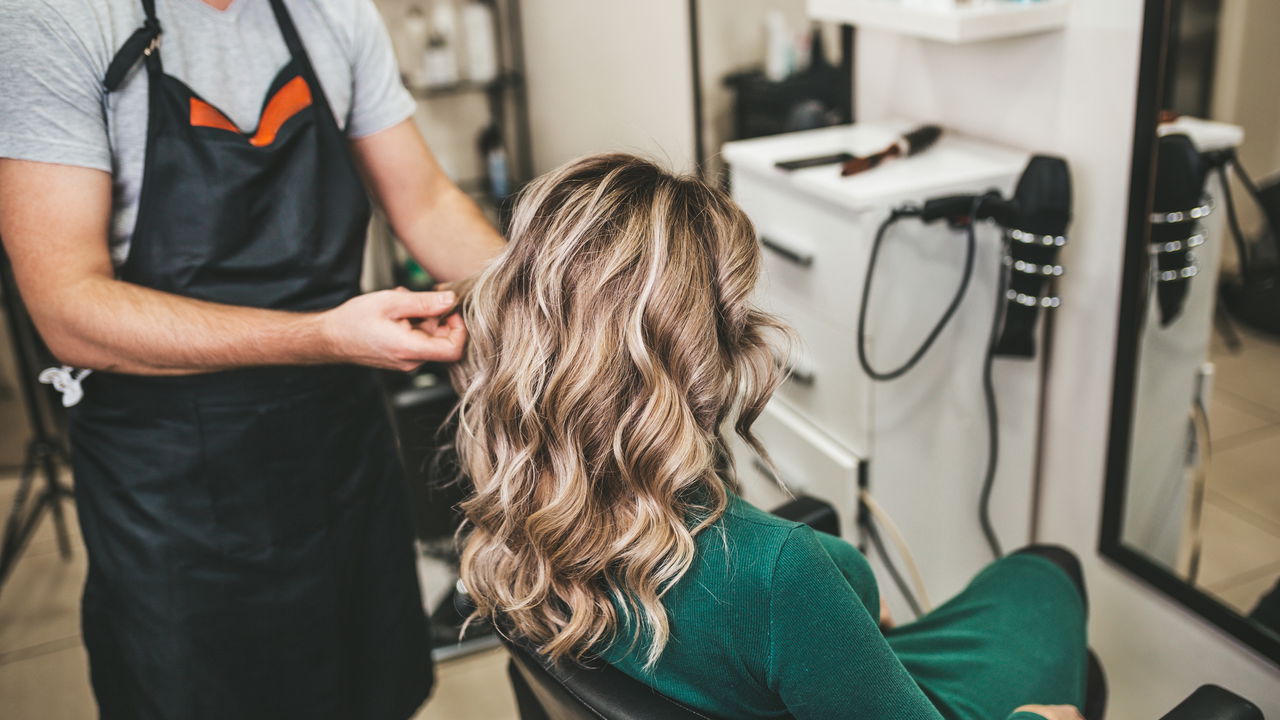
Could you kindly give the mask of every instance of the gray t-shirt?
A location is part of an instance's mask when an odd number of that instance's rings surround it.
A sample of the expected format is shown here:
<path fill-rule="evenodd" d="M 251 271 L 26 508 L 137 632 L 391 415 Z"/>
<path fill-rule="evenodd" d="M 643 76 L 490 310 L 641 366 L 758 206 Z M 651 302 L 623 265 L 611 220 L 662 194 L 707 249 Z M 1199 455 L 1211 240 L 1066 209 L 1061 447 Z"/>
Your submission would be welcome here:
<path fill-rule="evenodd" d="M 119 89 L 109 95 L 102 84 L 108 65 L 118 49 L 145 20 L 141 0 L 0 0 L 0 157 L 73 165 L 109 171 L 113 177 L 113 212 L 110 243 L 113 262 L 123 263 L 136 218 L 146 144 L 148 77 L 140 60 Z M 157 16 L 162 28 L 161 51 L 165 72 L 181 80 L 243 130 L 253 131 L 271 82 L 290 57 L 268 0 L 236 0 L 223 12 L 199 0 L 157 0 Z M 372 0 L 284 0 L 338 122 L 350 138 L 364 137 L 394 125 L 412 115 L 416 104 L 402 84 L 388 34 Z"/>

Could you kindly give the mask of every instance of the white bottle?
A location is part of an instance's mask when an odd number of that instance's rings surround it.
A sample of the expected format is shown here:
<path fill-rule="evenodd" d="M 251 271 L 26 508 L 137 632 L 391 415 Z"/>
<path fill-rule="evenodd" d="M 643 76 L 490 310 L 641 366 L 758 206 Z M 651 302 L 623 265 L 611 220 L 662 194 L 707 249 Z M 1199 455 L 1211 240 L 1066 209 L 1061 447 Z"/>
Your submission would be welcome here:
<path fill-rule="evenodd" d="M 766 46 L 765 75 L 771 81 L 777 82 L 783 80 L 790 75 L 793 67 L 792 58 L 791 37 L 787 27 L 786 18 L 782 11 L 774 9 L 765 16 Z"/>
<path fill-rule="evenodd" d="M 464 6 L 461 15 L 466 54 L 466 74 L 468 79 L 480 83 L 488 83 L 496 79 L 499 74 L 497 45 L 493 12 L 490 6 L 483 2 L 471 1 Z"/>
<path fill-rule="evenodd" d="M 427 86 L 449 85 L 459 82 L 459 74 L 457 50 L 457 26 L 455 10 L 451 0 L 436 0 L 433 5 L 431 16 L 430 31 L 424 58 L 424 68 Z"/>
<path fill-rule="evenodd" d="M 429 33 L 427 18 L 419 6 L 415 5 L 408 9 L 404 19 L 402 28 L 404 41 L 407 51 L 401 54 L 401 58 L 411 58 L 405 67 L 406 80 L 411 87 L 416 88 L 424 86 L 426 82 L 425 67 L 425 55 Z"/>

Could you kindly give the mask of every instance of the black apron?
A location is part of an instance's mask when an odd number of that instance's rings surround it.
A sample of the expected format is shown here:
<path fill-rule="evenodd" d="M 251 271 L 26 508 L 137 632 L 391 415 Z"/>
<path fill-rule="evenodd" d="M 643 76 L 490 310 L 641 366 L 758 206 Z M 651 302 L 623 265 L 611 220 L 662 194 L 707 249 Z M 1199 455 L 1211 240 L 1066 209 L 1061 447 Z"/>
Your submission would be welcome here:
<path fill-rule="evenodd" d="M 350 366 L 256 368 L 181 377 L 144 377 L 98 372 L 86 379 L 84 400 L 72 410 L 71 436 L 79 515 L 90 560 L 83 605 L 83 631 L 101 716 L 109 720 L 405 719 L 425 700 L 432 682 L 428 632 L 416 575 L 402 471 L 384 403 L 371 370 Z M 282 0 L 270 1 L 292 58 L 273 82 L 255 134 L 242 134 L 224 115 L 162 69 L 154 0 L 143 0 L 147 22 L 122 48 L 106 77 L 111 91 L 144 53 L 149 86 L 149 130 L 138 220 L 121 279 L 172 293 L 230 304 L 301 311 L 331 308 L 356 294 L 369 205 L 344 138 Z"/>

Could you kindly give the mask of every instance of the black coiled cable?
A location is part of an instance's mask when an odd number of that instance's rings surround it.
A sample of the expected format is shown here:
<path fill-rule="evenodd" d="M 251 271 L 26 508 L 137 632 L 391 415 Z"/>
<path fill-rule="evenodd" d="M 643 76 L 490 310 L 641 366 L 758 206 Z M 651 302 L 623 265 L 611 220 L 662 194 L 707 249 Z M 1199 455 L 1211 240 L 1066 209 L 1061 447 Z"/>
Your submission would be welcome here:
<path fill-rule="evenodd" d="M 974 198 L 965 225 L 966 255 L 960 284 L 943 314 L 931 329 L 919 347 L 899 366 L 887 371 L 878 370 L 871 365 L 866 348 L 866 321 L 872 282 L 880 251 L 889 229 L 904 217 L 919 217 L 920 210 L 909 207 L 894 209 L 877 230 L 872 246 L 862 290 L 857 332 L 857 352 L 861 367 L 868 376 L 877 381 L 889 381 L 902 376 L 916 366 L 932 346 L 958 309 L 967 291 L 973 275 L 976 253 L 976 224 L 984 202 L 999 196 L 990 192 Z M 988 456 L 979 501 L 979 520 L 984 537 L 994 556 L 999 559 L 1003 552 L 990 515 L 990 503 L 993 493 L 999 454 L 998 413 L 993 378 L 994 349 L 998 339 L 1006 303 L 1007 273 L 1002 267 L 997 284 L 996 305 L 984 356 L 982 382 L 988 432 Z M 871 527 L 870 534 L 892 575 L 899 575 L 892 561 L 877 542 L 878 535 Z M 909 604 L 916 606 L 912 599 Z"/>

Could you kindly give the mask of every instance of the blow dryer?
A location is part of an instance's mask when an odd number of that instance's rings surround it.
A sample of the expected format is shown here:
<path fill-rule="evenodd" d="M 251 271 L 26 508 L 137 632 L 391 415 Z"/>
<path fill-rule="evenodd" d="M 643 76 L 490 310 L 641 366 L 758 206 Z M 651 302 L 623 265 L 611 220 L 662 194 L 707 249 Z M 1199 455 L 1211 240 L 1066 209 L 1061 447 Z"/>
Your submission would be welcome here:
<path fill-rule="evenodd" d="M 1052 279 L 1064 274 L 1057 258 L 1066 242 L 1065 233 L 1071 218 L 1071 184 L 1069 168 L 1062 158 L 1034 155 L 1018 180 L 1013 198 L 1004 198 L 994 191 L 978 195 L 957 195 L 929 199 L 921 207 L 907 206 L 894 209 L 879 228 L 874 239 L 863 286 L 857 331 L 858 362 L 869 377 L 884 382 L 904 375 L 919 362 L 945 328 L 963 300 L 973 274 L 976 251 L 975 223 L 990 219 L 1004 228 L 1004 263 L 1007 273 L 1001 273 L 995 310 L 983 366 L 983 387 L 988 423 L 988 457 L 978 514 L 982 529 L 995 557 L 1003 554 L 988 512 L 998 460 L 998 419 L 992 375 L 993 360 L 996 355 L 1029 358 L 1035 355 L 1034 329 L 1040 308 L 1058 308 L 1059 298 L 1045 294 Z M 866 348 L 866 324 L 870 294 L 878 257 L 889 228 L 909 216 L 927 223 L 943 220 L 965 231 L 966 252 L 961 281 L 950 303 L 917 349 L 900 366 L 890 369 L 873 368 Z"/>
<path fill-rule="evenodd" d="M 1040 308 L 1054 308 L 1060 304 L 1059 299 L 1045 294 L 1051 280 L 1063 274 L 1063 267 L 1057 262 L 1061 249 L 1066 244 L 1065 231 L 1070 222 L 1072 189 L 1069 169 L 1064 159 L 1036 154 L 1029 162 L 1019 179 L 1012 199 L 1006 199 L 996 194 L 947 196 L 926 201 L 920 212 L 920 219 L 926 223 L 946 218 L 954 227 L 972 220 L 990 219 L 1007 230 L 1006 261 L 1009 269 L 1003 327 L 993 352 L 998 356 L 1033 357 L 1035 353 L 1034 329 Z"/>
<path fill-rule="evenodd" d="M 1210 209 L 1204 198 L 1204 188 L 1207 172 L 1204 159 L 1186 134 L 1171 134 L 1160 137 L 1157 148 L 1157 167 L 1151 218 L 1150 249 L 1157 302 L 1162 326 L 1168 326 L 1180 316 L 1189 290 L 1189 281 L 1199 270 L 1193 250 L 1206 240 L 1199 221 L 1210 213 Z"/>

